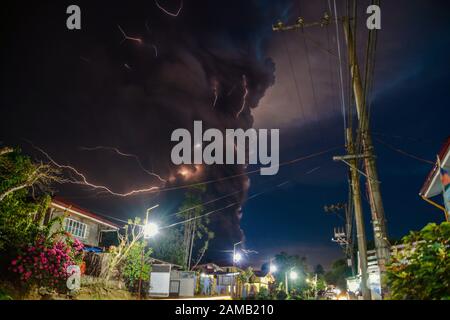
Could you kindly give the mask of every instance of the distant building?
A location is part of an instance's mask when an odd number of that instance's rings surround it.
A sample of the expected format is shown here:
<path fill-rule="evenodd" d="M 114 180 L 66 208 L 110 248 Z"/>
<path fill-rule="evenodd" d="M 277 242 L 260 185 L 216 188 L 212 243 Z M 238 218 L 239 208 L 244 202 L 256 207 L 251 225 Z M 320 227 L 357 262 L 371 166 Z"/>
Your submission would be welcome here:
<path fill-rule="evenodd" d="M 99 247 L 102 241 L 104 234 L 108 232 L 114 232 L 118 230 L 119 226 L 91 212 L 81 208 L 65 200 L 58 198 L 52 199 L 52 201 L 44 219 L 44 225 L 52 219 L 56 217 L 64 216 L 63 225 L 64 230 L 71 234 L 74 237 L 80 240 L 85 246 L 87 250 L 91 249 L 95 250 L 102 251 Z"/>
<path fill-rule="evenodd" d="M 253 271 L 254 275 L 245 283 L 240 283 L 238 276 L 243 270 L 234 266 L 219 266 L 213 263 L 207 263 L 209 264 L 199 265 L 195 269 L 200 275 L 199 281 L 202 295 L 232 295 L 234 291 L 237 296 L 245 298 L 256 296 L 262 288 L 269 289 L 270 284 L 275 281 L 274 277 L 267 271 L 261 271 L 257 270 Z"/>

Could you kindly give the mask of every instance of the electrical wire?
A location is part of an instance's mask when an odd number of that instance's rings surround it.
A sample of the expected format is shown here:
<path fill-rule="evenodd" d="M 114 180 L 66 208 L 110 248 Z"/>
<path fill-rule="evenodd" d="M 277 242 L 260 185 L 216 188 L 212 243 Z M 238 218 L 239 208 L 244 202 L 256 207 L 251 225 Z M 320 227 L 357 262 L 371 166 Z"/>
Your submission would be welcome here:
<path fill-rule="evenodd" d="M 378 141 L 381 144 L 394 151 L 399 153 L 403 155 L 419 161 L 425 163 L 435 166 L 435 162 L 425 159 L 422 158 L 405 151 L 402 150 L 385 142 L 380 139 L 375 137 L 374 140 Z"/>
<path fill-rule="evenodd" d="M 285 38 L 285 35 L 281 35 L 282 39 L 285 50 L 287 54 L 292 76 L 294 83 L 296 91 L 298 102 L 301 109 L 301 113 L 304 120 L 305 118 L 305 114 L 303 101 L 301 93 L 299 87 L 297 78 L 293 64 L 292 58 L 290 52 L 289 47 Z"/>
<path fill-rule="evenodd" d="M 341 48 L 339 32 L 338 15 L 337 7 L 336 4 L 336 0 L 333 0 L 334 4 L 334 9 L 335 19 L 337 43 L 338 50 L 339 68 L 340 87 L 341 95 L 341 101 L 342 113 L 344 121 L 344 130 L 348 129 L 347 128 L 347 123 L 345 105 L 344 89 L 342 65 L 342 59 Z M 331 3 L 329 3 L 330 9 L 331 7 Z"/>

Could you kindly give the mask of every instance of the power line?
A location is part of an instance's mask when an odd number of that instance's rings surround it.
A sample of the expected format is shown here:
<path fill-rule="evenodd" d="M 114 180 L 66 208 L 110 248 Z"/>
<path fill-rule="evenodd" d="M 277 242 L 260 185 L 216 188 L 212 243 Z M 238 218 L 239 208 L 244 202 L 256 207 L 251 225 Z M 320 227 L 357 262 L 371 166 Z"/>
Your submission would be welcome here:
<path fill-rule="evenodd" d="M 334 1 L 334 9 L 335 19 L 337 43 L 338 50 L 339 68 L 340 87 L 341 93 L 341 101 L 342 111 L 344 122 L 344 132 L 347 128 L 347 123 L 345 107 L 344 88 L 343 78 L 342 63 L 342 59 L 341 48 L 339 32 L 338 13 L 336 4 L 336 0 L 332 0 Z M 331 3 L 329 2 L 330 11 L 331 9 Z"/>
<path fill-rule="evenodd" d="M 374 138 L 374 140 L 378 141 L 380 143 L 390 149 L 403 155 L 419 161 L 425 163 L 430 164 L 434 166 L 435 164 L 435 162 L 428 160 L 422 158 L 405 151 L 404 151 L 389 144 L 385 142 L 378 138 Z"/>
<path fill-rule="evenodd" d="M 294 83 L 296 91 L 297 97 L 301 111 L 303 119 L 305 119 L 305 113 L 304 108 L 303 101 L 299 87 L 297 78 L 293 64 L 293 63 L 289 49 L 286 39 L 282 36 L 283 45 L 284 45 L 287 54 L 292 76 Z"/>
<path fill-rule="evenodd" d="M 386 137 L 391 138 L 403 140 L 409 140 L 409 142 L 416 142 L 430 144 L 435 144 L 435 141 L 431 140 L 433 139 L 428 139 L 413 137 L 396 135 L 383 133 L 376 131 L 372 131 L 372 134 L 375 135 L 382 137 Z"/>
<path fill-rule="evenodd" d="M 235 202 L 227 205 L 227 206 L 217 209 L 213 210 L 201 215 L 193 217 L 189 219 L 175 223 L 172 224 L 164 227 L 159 228 L 162 229 L 166 229 L 180 225 L 205 217 L 224 210 L 232 207 L 237 205 L 241 205 L 241 201 L 237 201 Z M 246 201 L 249 201 L 255 198 L 272 191 L 280 187 L 285 184 L 281 184 L 283 185 L 278 185 L 261 192 L 255 194 L 247 198 Z"/>

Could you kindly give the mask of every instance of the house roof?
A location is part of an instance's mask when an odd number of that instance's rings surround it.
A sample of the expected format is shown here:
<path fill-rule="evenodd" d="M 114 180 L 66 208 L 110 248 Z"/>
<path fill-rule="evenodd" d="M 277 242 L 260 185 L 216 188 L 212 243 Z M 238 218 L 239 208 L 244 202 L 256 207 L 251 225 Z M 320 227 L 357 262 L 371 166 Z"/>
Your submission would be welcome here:
<path fill-rule="evenodd" d="M 442 186 L 439 178 L 440 174 L 437 162 L 428 175 L 422 188 L 419 194 L 427 198 L 431 198 L 436 196 L 442 193 Z M 450 137 L 448 137 L 446 141 L 442 147 L 439 153 L 439 158 L 441 162 L 442 167 L 450 169 Z"/>
<path fill-rule="evenodd" d="M 265 270 L 254 270 L 254 272 L 253 272 L 256 277 L 258 277 L 262 278 L 268 275 L 269 273 L 268 269 L 267 271 Z"/>
<path fill-rule="evenodd" d="M 164 265 L 170 265 L 175 268 L 180 269 L 182 269 L 182 266 L 169 262 L 154 258 L 151 258 L 151 260 L 153 264 Z"/>
<path fill-rule="evenodd" d="M 52 198 L 51 206 L 57 208 L 65 210 L 77 215 L 82 216 L 86 218 L 94 221 L 98 223 L 109 227 L 115 229 L 119 229 L 118 225 L 105 219 L 105 218 L 99 216 L 70 202 L 64 199 L 58 197 Z"/>

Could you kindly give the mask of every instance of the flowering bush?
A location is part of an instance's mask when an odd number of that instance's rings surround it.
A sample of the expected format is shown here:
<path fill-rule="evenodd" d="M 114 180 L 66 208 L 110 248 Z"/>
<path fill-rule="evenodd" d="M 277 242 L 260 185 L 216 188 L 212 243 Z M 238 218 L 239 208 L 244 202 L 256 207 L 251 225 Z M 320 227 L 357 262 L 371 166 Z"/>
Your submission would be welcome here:
<path fill-rule="evenodd" d="M 68 265 L 80 264 L 82 260 L 82 254 L 83 244 L 78 240 L 68 236 L 57 239 L 46 239 L 43 235 L 37 238 L 34 244 L 25 247 L 20 250 L 17 257 L 11 261 L 10 268 L 12 272 L 17 273 L 21 281 L 27 284 L 37 284 L 38 286 L 59 289 L 63 288 L 67 279 L 70 275 L 66 272 Z"/>

